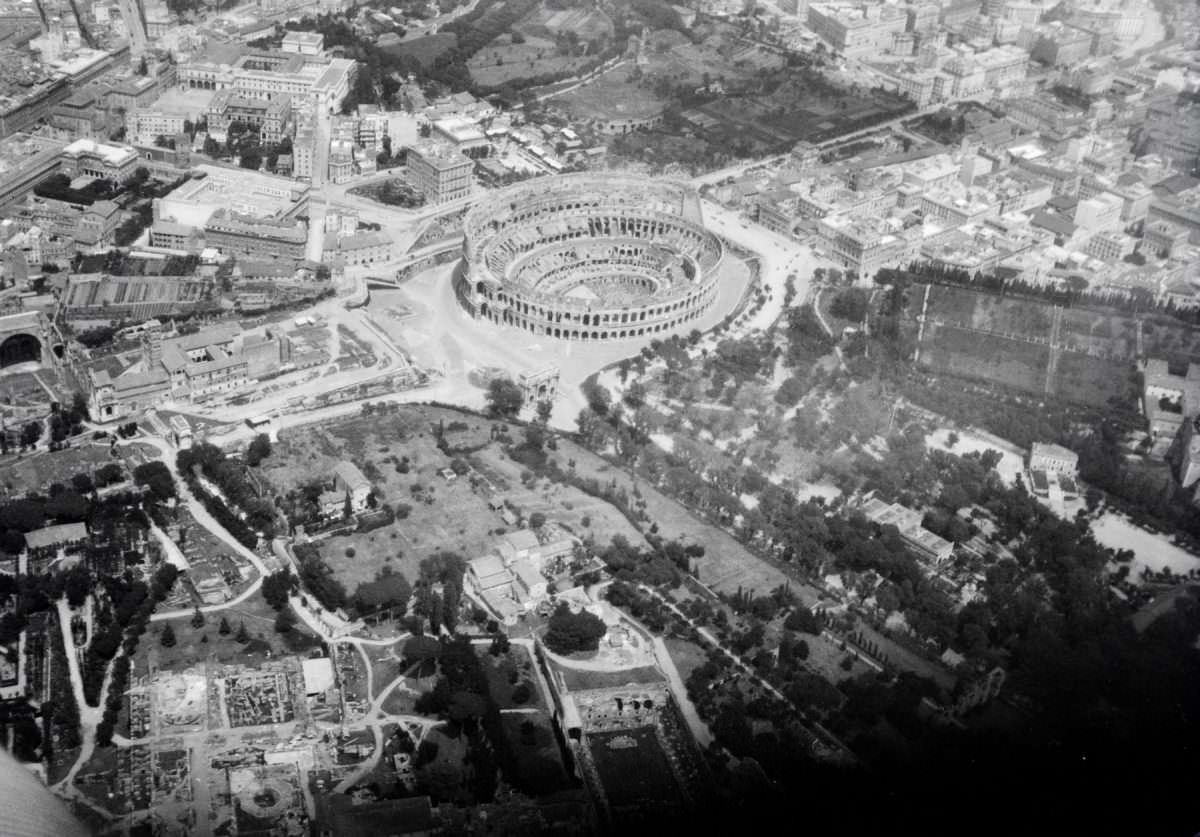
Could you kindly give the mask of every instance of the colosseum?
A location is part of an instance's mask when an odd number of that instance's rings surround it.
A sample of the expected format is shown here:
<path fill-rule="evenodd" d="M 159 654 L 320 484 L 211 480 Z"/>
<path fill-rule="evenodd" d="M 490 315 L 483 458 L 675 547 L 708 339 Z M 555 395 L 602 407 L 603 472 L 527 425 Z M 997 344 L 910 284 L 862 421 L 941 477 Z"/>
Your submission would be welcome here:
<path fill-rule="evenodd" d="M 700 317 L 716 301 L 719 269 L 725 254 L 720 239 L 704 228 L 698 194 L 688 185 L 675 182 L 626 176 L 585 174 L 536 179 L 487 195 L 465 216 L 463 259 L 455 272 L 455 294 L 470 315 L 553 338 L 582 341 L 607 341 L 639 338 L 674 329 Z"/>

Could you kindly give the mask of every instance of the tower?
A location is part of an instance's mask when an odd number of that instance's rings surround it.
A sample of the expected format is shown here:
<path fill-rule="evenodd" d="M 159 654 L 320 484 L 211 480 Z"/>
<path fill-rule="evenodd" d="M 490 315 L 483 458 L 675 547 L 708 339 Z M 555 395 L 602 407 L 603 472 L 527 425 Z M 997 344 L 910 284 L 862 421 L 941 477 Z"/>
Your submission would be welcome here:
<path fill-rule="evenodd" d="M 978 154 L 979 143 L 965 136 L 960 143 L 961 157 L 959 179 L 963 186 L 971 187 L 980 167 L 980 162 Z"/>

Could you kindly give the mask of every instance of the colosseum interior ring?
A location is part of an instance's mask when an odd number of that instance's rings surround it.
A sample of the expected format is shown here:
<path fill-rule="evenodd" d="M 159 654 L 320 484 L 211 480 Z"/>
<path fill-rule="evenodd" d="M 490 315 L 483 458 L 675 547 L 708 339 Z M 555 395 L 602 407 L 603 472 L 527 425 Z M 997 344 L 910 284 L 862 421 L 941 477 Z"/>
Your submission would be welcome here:
<path fill-rule="evenodd" d="M 536 179 L 490 194 L 465 216 L 463 258 L 455 272 L 455 293 L 460 303 L 474 317 L 562 340 L 597 341 L 634 339 L 677 328 L 701 316 L 716 301 L 719 270 L 725 254 L 720 239 L 704 227 L 698 194 L 687 184 L 625 176 L 588 174 Z"/>

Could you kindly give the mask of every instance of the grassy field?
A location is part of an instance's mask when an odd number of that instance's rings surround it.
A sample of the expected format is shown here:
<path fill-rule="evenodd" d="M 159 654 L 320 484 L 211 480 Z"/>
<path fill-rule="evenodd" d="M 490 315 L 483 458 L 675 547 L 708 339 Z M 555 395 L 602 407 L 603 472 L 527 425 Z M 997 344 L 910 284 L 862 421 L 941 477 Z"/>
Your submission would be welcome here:
<path fill-rule="evenodd" d="M 80 446 L 53 452 L 41 452 L 19 456 L 6 457 L 0 466 L 0 494 L 22 495 L 29 491 L 44 491 L 49 485 L 57 482 L 69 486 L 71 477 L 81 472 L 90 475 L 107 463 L 117 461 L 110 455 L 108 443 L 86 443 Z"/>
<path fill-rule="evenodd" d="M 1077 402 L 1105 408 L 1113 398 L 1126 404 L 1132 404 L 1140 396 L 1134 378 L 1135 366 L 1132 361 L 1109 360 L 1075 352 L 1062 352 L 1059 358 L 1052 382 L 1053 391 L 1061 397 Z"/>
<path fill-rule="evenodd" d="M 436 33 L 404 41 L 393 46 L 385 48 L 384 51 L 397 56 L 411 56 L 420 62 L 423 67 L 428 67 L 441 55 L 457 45 L 457 36 L 452 33 Z"/>
<path fill-rule="evenodd" d="M 928 317 L 969 328 L 1033 338 L 1049 339 L 1051 334 L 1053 311 L 1051 306 L 1031 301 L 1008 298 L 945 285 L 934 285 L 930 293 Z"/>
<path fill-rule="evenodd" d="M 842 661 L 848 656 L 848 652 L 841 651 L 839 645 L 826 637 L 804 634 L 801 638 L 807 643 L 810 653 L 806 663 L 825 679 L 835 684 L 847 679 L 871 672 L 871 668 L 855 657 L 850 670 L 844 670 L 841 666 Z"/>
<path fill-rule="evenodd" d="M 579 87 L 552 100 L 555 106 L 578 116 L 599 120 L 629 118 L 645 118 L 661 113 L 667 103 L 654 95 L 648 83 L 641 83 L 634 78 L 634 67 L 626 66 L 605 74 L 592 83 Z"/>
<path fill-rule="evenodd" d="M 662 682 L 664 678 L 657 668 L 647 666 L 617 671 L 597 671 L 569 668 L 562 666 L 553 666 L 561 675 L 563 684 L 568 691 L 584 691 L 593 689 L 621 687 L 631 683 L 649 683 Z"/>
<path fill-rule="evenodd" d="M 1161 357 L 1173 362 L 1180 363 L 1187 361 L 1200 362 L 1200 328 L 1193 327 L 1168 318 L 1147 318 L 1142 327 L 1145 353 L 1150 357 Z"/>
<path fill-rule="evenodd" d="M 921 350 L 921 362 L 934 371 L 972 378 L 977 378 L 1035 393 L 1044 392 L 1046 370 L 1049 360 L 1049 347 L 1008 339 L 959 328 L 926 324 Z"/>
<path fill-rule="evenodd" d="M 410 507 L 407 517 L 374 531 L 327 538 L 320 543 L 321 554 L 350 593 L 362 582 L 373 580 L 385 564 L 414 581 L 420 560 L 437 551 L 448 548 L 471 560 L 491 549 L 497 536 L 510 527 L 489 506 L 489 488 L 527 516 L 537 511 L 582 535 L 592 531 L 600 542 L 607 543 L 617 533 L 641 543 L 640 535 L 616 508 L 573 487 L 543 480 L 522 484 L 522 467 L 506 457 L 499 443 L 490 443 L 491 422 L 440 408 L 412 407 L 387 416 L 353 420 L 332 426 L 285 435 L 263 466 L 264 475 L 279 493 L 297 487 L 317 474 L 328 474 L 340 458 L 352 461 L 371 479 L 385 504 Z M 473 482 L 469 475 L 449 482 L 438 473 L 459 457 L 472 464 L 482 478 Z M 446 429 L 449 456 L 437 447 L 432 427 L 440 422 Z M 408 473 L 400 473 L 405 456 L 408 460 Z M 485 444 L 484 448 L 471 454 L 465 451 Z"/>
<path fill-rule="evenodd" d="M 206 614 L 203 627 L 193 628 L 190 616 L 153 623 L 139 644 L 135 661 L 135 674 L 145 675 L 151 666 L 155 671 L 164 670 L 181 671 L 201 661 L 213 658 L 216 662 L 257 665 L 269 659 L 317 646 L 317 639 L 301 623 L 286 638 L 274 631 L 275 611 L 256 593 L 239 605 L 216 614 Z M 161 643 L 162 630 L 169 623 L 177 638 L 174 647 L 164 647 Z M 239 625 L 244 623 L 252 639 L 244 645 L 235 640 Z M 221 615 L 228 620 L 232 631 L 227 635 L 220 635 L 219 630 Z"/>
<path fill-rule="evenodd" d="M 565 769 L 550 717 L 545 711 L 529 713 L 504 713 L 501 717 L 501 729 L 515 758 L 515 776 L 505 777 L 514 784 L 533 795 L 544 795 L 567 789 L 571 784 Z"/>
<path fill-rule="evenodd" d="M 934 371 L 995 382 L 1036 394 L 1045 393 L 1049 373 L 1051 394 L 1076 403 L 1106 408 L 1114 399 L 1129 404 L 1137 398 L 1136 383 L 1132 378 L 1133 362 L 1137 355 L 1137 319 L 1112 312 L 1089 309 L 1061 309 L 1057 338 L 1062 350 L 1053 362 L 1049 346 L 986 333 L 1014 334 L 1048 342 L 1052 337 L 1055 308 L 1047 303 L 1009 298 L 963 288 L 934 285 L 930 293 L 929 316 L 955 326 L 926 324 L 921 351 L 921 363 Z M 1143 329 L 1146 356 L 1179 359 L 1200 359 L 1200 331 L 1175 320 L 1145 322 Z M 919 312 L 919 302 L 910 307 L 912 314 Z"/>
<path fill-rule="evenodd" d="M 512 44 L 510 35 L 505 34 L 496 39 L 471 57 L 468 63 L 472 78 L 477 83 L 486 87 L 497 87 L 509 81 L 572 70 L 585 64 L 591 59 L 587 56 L 559 55 L 552 39 L 527 35 L 524 44 Z"/>
<path fill-rule="evenodd" d="M 1059 337 L 1064 346 L 1080 351 L 1090 351 L 1121 359 L 1132 359 L 1136 357 L 1137 345 L 1137 322 L 1131 318 L 1089 310 L 1068 309 L 1063 312 Z"/>
<path fill-rule="evenodd" d="M 667 539 L 680 539 L 687 543 L 702 543 L 706 549 L 705 555 L 694 562 L 699 580 L 719 591 L 733 592 L 739 588 L 758 590 L 771 590 L 791 580 L 789 576 L 751 553 L 738 541 L 724 530 L 698 519 L 685 508 L 642 481 L 637 481 L 637 487 L 650 519 L 658 525 L 660 534 Z M 560 441 L 559 456 L 576 460 L 576 471 L 582 475 L 594 477 L 602 483 L 614 482 L 632 493 L 633 481 L 626 472 L 611 465 L 605 460 L 569 441 Z"/>
<path fill-rule="evenodd" d="M 523 646 L 511 645 L 507 654 L 495 658 L 483 647 L 477 647 L 482 667 L 488 679 L 488 687 L 493 699 L 501 710 L 518 708 L 523 710 L 544 708 L 544 702 L 529 654 Z M 513 701 L 512 695 L 517 686 L 523 682 L 529 684 L 530 699 L 520 704 Z"/>
<path fill-rule="evenodd" d="M 707 662 L 707 655 L 703 647 L 690 641 L 676 638 L 666 638 L 665 644 L 672 659 L 681 677 L 685 682 L 692 672 Z"/>
<path fill-rule="evenodd" d="M 588 736 L 589 749 L 610 803 L 617 808 L 649 802 L 674 801 L 678 799 L 679 790 L 665 752 L 659 744 L 652 729 L 645 727 L 633 730 L 593 733 Z M 632 739 L 636 746 L 611 746 L 618 739 Z"/>
<path fill-rule="evenodd" d="M 581 41 L 591 40 L 605 34 L 611 35 L 613 31 L 613 23 L 607 14 L 599 9 L 581 8 L 553 8 L 543 5 L 522 20 L 518 27 L 524 34 L 575 32 Z"/>

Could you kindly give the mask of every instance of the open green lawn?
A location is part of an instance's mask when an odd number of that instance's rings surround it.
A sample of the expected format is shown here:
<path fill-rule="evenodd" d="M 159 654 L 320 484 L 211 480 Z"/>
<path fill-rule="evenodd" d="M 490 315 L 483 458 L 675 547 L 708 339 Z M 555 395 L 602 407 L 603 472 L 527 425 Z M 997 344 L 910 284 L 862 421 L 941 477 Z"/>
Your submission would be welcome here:
<path fill-rule="evenodd" d="M 789 582 L 788 575 L 754 556 L 740 542 L 723 530 L 694 517 L 687 509 L 639 479 L 636 485 L 650 519 L 657 524 L 659 534 L 668 539 L 678 538 L 687 543 L 705 544 L 706 554 L 694 562 L 700 580 L 719 591 L 733 592 L 740 587 L 744 589 L 769 590 Z M 563 440 L 559 444 L 559 456 L 576 460 L 576 469 L 580 474 L 598 479 L 602 483 L 614 482 L 632 494 L 634 485 L 627 472 L 613 466 L 598 456 L 572 442 Z"/>
<path fill-rule="evenodd" d="M 411 56 L 420 62 L 423 67 L 428 67 L 442 54 L 454 48 L 457 43 L 457 36 L 452 33 L 434 33 L 407 40 L 395 45 L 385 48 L 384 51 L 396 56 Z"/>
<path fill-rule="evenodd" d="M 477 647 L 482 667 L 488 679 L 488 690 L 500 710 L 517 708 L 526 709 L 534 709 L 544 707 L 544 702 L 536 673 L 533 669 L 533 663 L 524 647 L 517 645 L 511 645 L 507 653 L 496 657 L 492 656 L 483 645 Z M 529 698 L 521 704 L 512 699 L 514 692 L 521 683 L 527 684 Z"/>
<path fill-rule="evenodd" d="M 136 654 L 135 671 L 138 675 L 146 674 L 151 663 L 155 671 L 164 670 L 180 671 L 210 658 L 222 663 L 259 664 L 273 657 L 302 652 L 318 645 L 317 639 L 301 623 L 285 637 L 274 631 L 275 612 L 257 593 L 241 604 L 217 613 L 205 615 L 205 624 L 199 628 L 192 627 L 191 615 L 154 623 L 142 637 Z M 169 623 L 177 640 L 173 647 L 164 647 L 161 642 L 162 630 Z M 235 640 L 239 625 L 244 623 L 252 639 L 244 645 Z M 219 628 L 222 615 L 227 619 L 232 630 L 228 635 L 220 635 Z"/>
<path fill-rule="evenodd" d="M 704 648 L 698 644 L 687 640 L 676 638 L 666 638 L 665 644 L 681 678 L 686 682 L 691 673 L 707 662 L 708 658 Z"/>
<path fill-rule="evenodd" d="M 608 119 L 649 117 L 662 112 L 667 104 L 653 93 L 650 82 L 640 83 L 636 79 L 632 66 L 620 68 L 605 74 L 593 82 L 575 89 L 553 99 L 555 106 L 577 115 L 600 120 Z"/>
<path fill-rule="evenodd" d="M 527 36 L 524 44 L 512 44 L 507 34 L 498 38 L 471 57 L 468 63 L 472 78 L 476 83 L 486 87 L 497 87 L 507 82 L 568 71 L 582 66 L 591 59 L 585 55 L 577 57 L 559 54 L 553 40 L 534 36 Z"/>
<path fill-rule="evenodd" d="M 287 493 L 319 474 L 329 474 L 340 459 L 352 461 L 372 480 L 381 500 L 398 510 L 407 505 L 407 516 L 379 529 L 320 540 L 320 553 L 350 594 L 362 583 L 374 580 L 385 565 L 415 581 L 420 560 L 439 550 L 454 550 L 469 560 L 491 551 L 499 534 L 511 528 L 488 504 L 492 492 L 527 516 L 539 511 L 582 537 L 590 531 L 603 544 L 619 533 L 637 544 L 642 537 L 618 509 L 575 488 L 543 480 L 529 486 L 521 483 L 524 467 L 508 458 L 499 443 L 490 442 L 491 422 L 472 415 L 432 407 L 406 407 L 393 414 L 353 419 L 336 425 L 286 434 L 260 469 L 276 493 Z M 449 481 L 439 473 L 460 457 L 475 469 L 479 478 L 472 481 L 472 474 Z M 438 449 L 433 426 L 443 427 L 449 452 Z"/>
<path fill-rule="evenodd" d="M 1135 378 L 1136 367 L 1132 361 L 1111 360 L 1073 352 L 1061 352 L 1052 384 L 1056 394 L 1069 400 L 1098 407 L 1106 407 L 1114 398 L 1128 405 L 1134 404 L 1140 395 Z"/>
<path fill-rule="evenodd" d="M 514 759 L 514 775 L 506 775 L 506 779 L 526 792 L 535 795 L 542 795 L 564 790 L 572 785 L 567 775 L 550 716 L 543 711 L 532 713 L 506 713 L 501 716 L 501 728 Z"/>
<path fill-rule="evenodd" d="M 1049 348 L 1045 345 L 1028 343 L 1020 340 L 1012 340 L 965 329 L 927 324 L 921 348 L 921 362 L 932 370 L 970 378 L 977 378 L 1035 393 L 1044 392 L 1047 366 L 1049 361 Z"/>
<path fill-rule="evenodd" d="M 32 491 L 44 492 L 50 484 L 59 483 L 69 486 L 71 478 L 78 473 L 92 474 L 105 464 L 121 460 L 112 458 L 107 442 L 86 442 L 79 446 L 52 452 L 41 452 L 19 456 L 7 456 L 0 460 L 0 490 L 17 495 Z"/>
<path fill-rule="evenodd" d="M 1164 357 L 1179 363 L 1189 361 L 1200 362 L 1200 329 L 1166 317 L 1146 318 L 1142 326 L 1145 352 L 1150 357 Z"/>
<path fill-rule="evenodd" d="M 665 678 L 655 667 L 647 666 L 616 671 L 596 671 L 568 668 L 564 666 L 552 666 L 561 677 L 562 683 L 568 691 L 584 691 L 594 689 L 619 687 L 634 683 L 651 683 L 662 682 Z"/>
<path fill-rule="evenodd" d="M 1053 306 L 1036 301 L 1017 299 L 945 285 L 934 285 L 931 290 L 928 313 L 930 317 L 966 327 L 1027 337 L 1049 339 L 1053 320 Z"/>
<path fill-rule="evenodd" d="M 384 712 L 394 714 L 413 714 L 417 697 L 402 688 L 398 687 L 392 690 L 383 701 L 382 706 Z"/>

